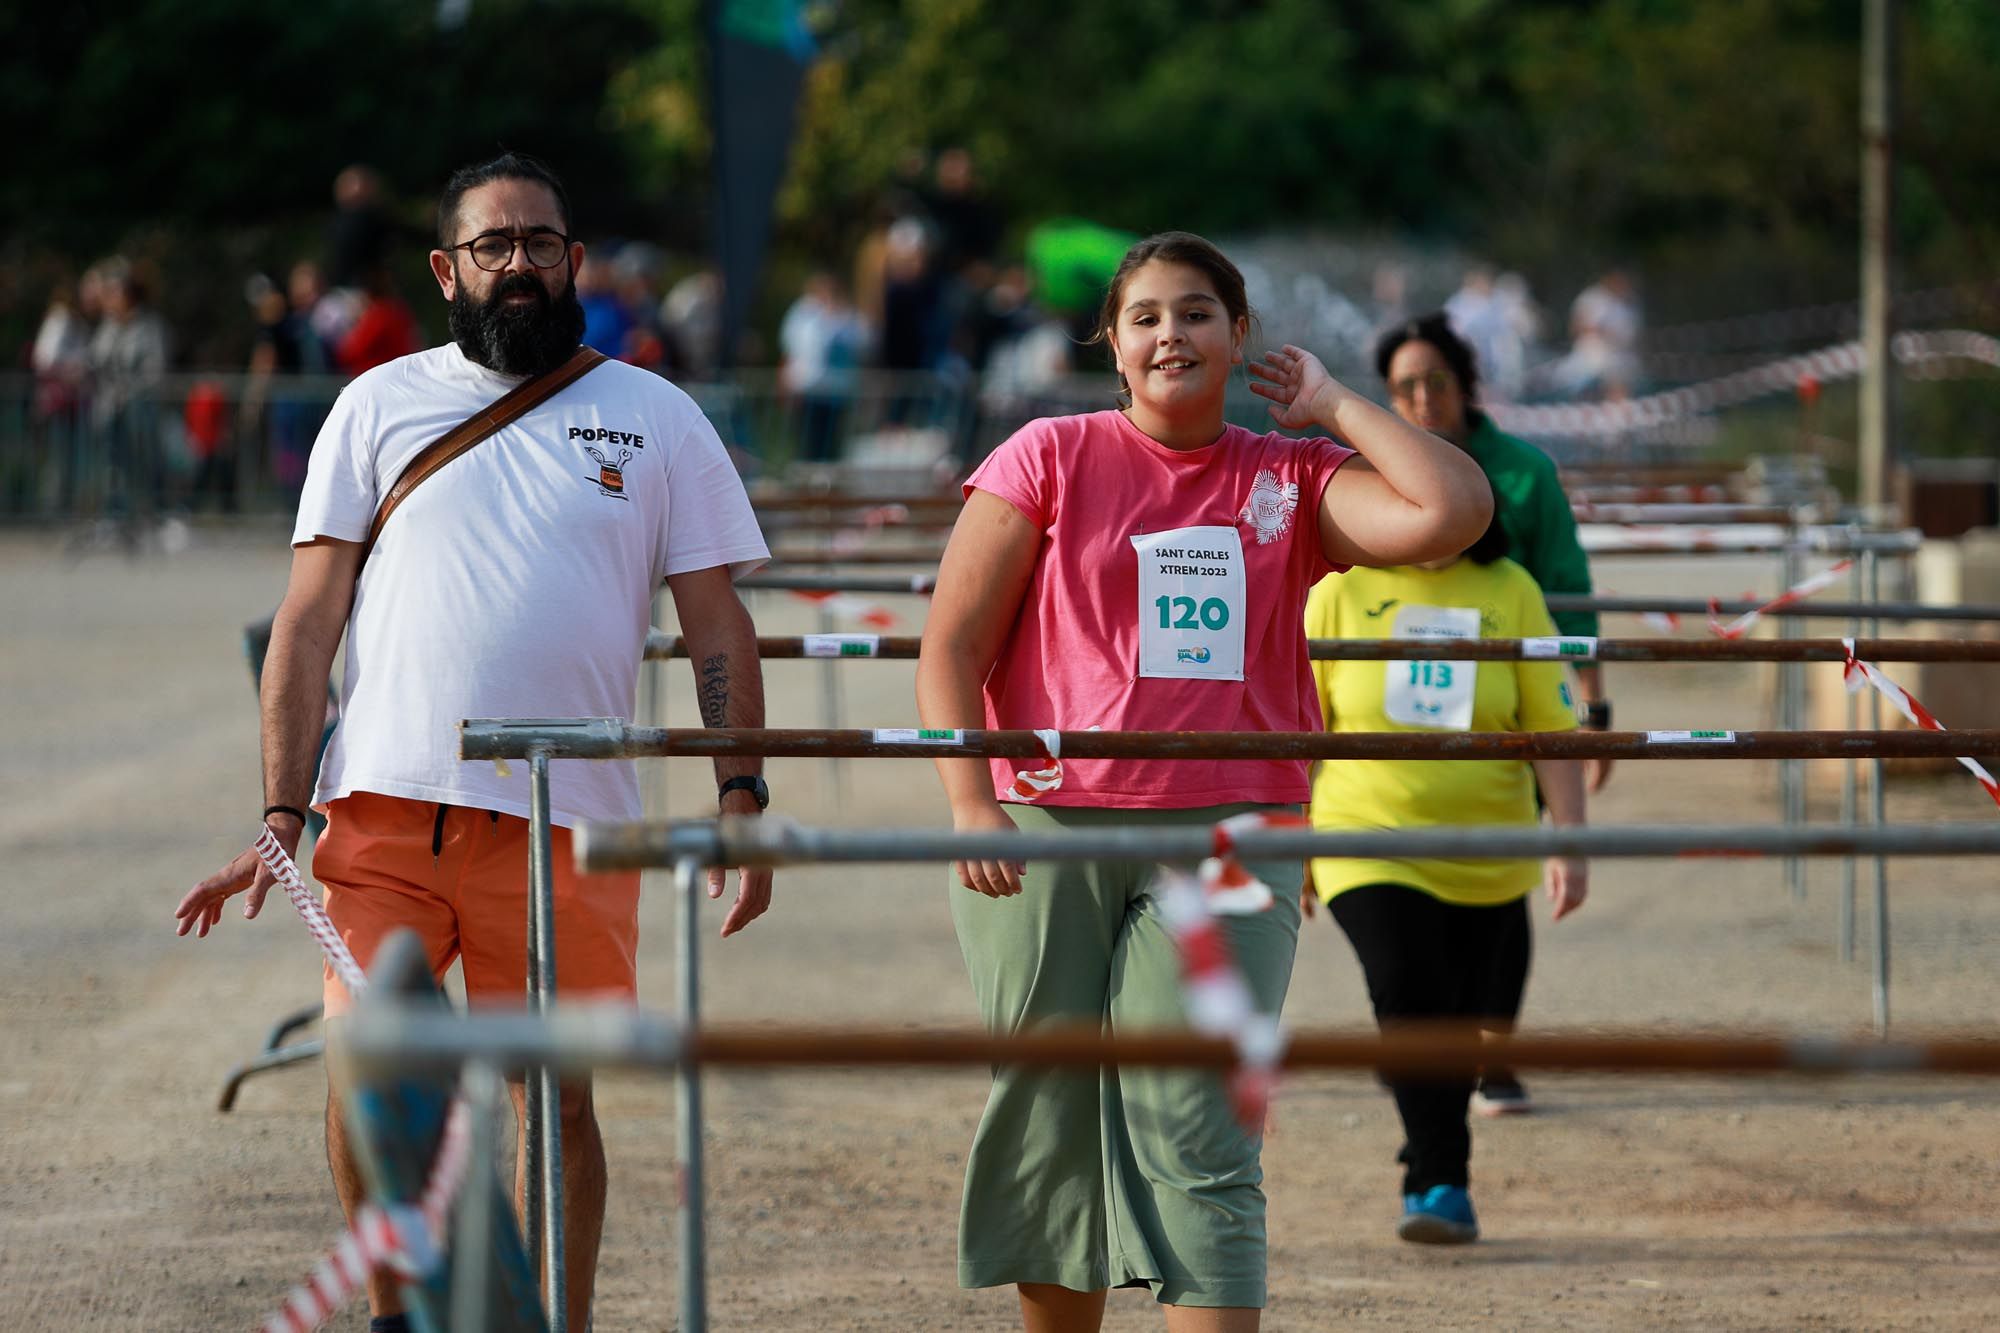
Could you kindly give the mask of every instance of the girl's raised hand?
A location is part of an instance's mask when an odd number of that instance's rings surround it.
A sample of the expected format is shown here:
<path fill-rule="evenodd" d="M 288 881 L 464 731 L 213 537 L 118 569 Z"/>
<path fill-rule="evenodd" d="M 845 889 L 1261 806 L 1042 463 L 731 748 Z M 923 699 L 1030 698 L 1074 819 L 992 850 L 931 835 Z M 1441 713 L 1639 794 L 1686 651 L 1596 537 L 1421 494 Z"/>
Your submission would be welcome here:
<path fill-rule="evenodd" d="M 1247 364 L 1252 392 L 1271 401 L 1270 414 L 1278 426 L 1289 429 L 1300 429 L 1323 423 L 1316 400 L 1324 389 L 1339 387 L 1316 356 L 1302 348 L 1288 344 L 1280 349 L 1267 352 L 1261 361 Z"/>

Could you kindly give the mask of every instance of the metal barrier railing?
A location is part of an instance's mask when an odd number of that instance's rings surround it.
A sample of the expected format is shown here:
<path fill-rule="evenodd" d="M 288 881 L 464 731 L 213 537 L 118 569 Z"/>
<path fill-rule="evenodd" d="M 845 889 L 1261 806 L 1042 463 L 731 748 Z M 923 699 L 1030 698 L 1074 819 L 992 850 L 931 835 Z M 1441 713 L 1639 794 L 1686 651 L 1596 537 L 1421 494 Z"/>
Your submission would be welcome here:
<path fill-rule="evenodd" d="M 963 506 L 955 501 L 914 504 L 909 500 L 885 499 L 868 504 L 814 502 L 777 505 L 768 500 L 753 503 L 756 516 L 764 533 L 855 533 L 880 528 L 897 532 L 924 533 L 953 528 Z M 1599 525 L 1651 526 L 1673 524 L 1728 528 L 1740 526 L 1779 527 L 1789 531 L 1824 523 L 1823 512 L 1816 506 L 1790 507 L 1729 503 L 1602 503 L 1579 499 L 1571 502 L 1572 515 L 1581 521 Z M 810 501 L 810 497 L 779 497 L 787 499 Z"/>
<path fill-rule="evenodd" d="M 1922 535 L 1914 530 L 1870 533 L 1843 527 L 1780 528 L 1769 525 L 1675 529 L 1671 527 L 1623 527 L 1591 524 L 1580 528 L 1581 547 L 1591 557 L 1687 557 L 1719 554 L 1784 556 L 1789 575 L 1797 557 L 1810 553 L 1834 554 L 1909 555 L 1921 547 Z M 846 549 L 825 546 L 773 548 L 772 565 L 777 572 L 808 566 L 937 565 L 943 545 L 935 544 L 893 546 L 858 544 Z"/>
<path fill-rule="evenodd" d="M 1962 823 L 1874 827 L 1820 826 L 1484 826 L 1349 830 L 1272 826 L 1232 832 L 1230 852 L 1242 861 L 1304 861 L 1321 858 L 1402 859 L 1624 859 L 1703 856 L 1837 856 L 1855 853 L 1929 857 L 2000 855 L 2000 823 L 1966 821 Z M 838 829 L 806 827 L 788 818 L 766 816 L 697 821 L 583 822 L 575 829 L 573 845 L 579 869 L 587 873 L 673 865 L 690 858 L 700 865 L 889 864 L 942 863 L 961 859 L 1055 861 L 1129 860 L 1191 863 L 1215 853 L 1215 831 L 1210 827 L 1132 825 L 1043 834 L 956 831 L 933 828 Z"/>
<path fill-rule="evenodd" d="M 698 880 L 703 865 L 939 861 L 967 858 L 1194 860 L 1214 850 L 1215 829 L 1126 827 L 1050 835 L 960 834 L 929 829 L 830 831 L 765 817 L 689 824 L 583 824 L 575 832 L 579 870 L 673 866 L 679 908 L 680 1006 L 677 1020 L 624 1008 L 558 1006 L 536 1015 L 448 1015 L 370 997 L 360 1004 L 338 1038 L 352 1067 L 379 1073 L 459 1065 L 538 1071 L 545 1077 L 603 1067 L 673 1069 L 679 1096 L 680 1328 L 692 1333 L 707 1329 L 705 1204 L 699 1071 L 703 1065 L 990 1065 L 1016 1062 L 1087 1068 L 1117 1063 L 1236 1067 L 1243 1057 L 1236 1042 L 1186 1033 L 1105 1033 L 1100 1026 L 1019 1034 L 828 1028 L 778 1033 L 701 1026 L 699 1019 Z M 1321 1032 L 1291 1034 L 1280 1062 L 1287 1068 L 1373 1069 L 1402 1074 L 1468 1071 L 1500 1058 L 1517 1068 L 1681 1072 L 1938 1072 L 2000 1075 L 2000 1041 L 1854 1042 L 1818 1037 L 1751 1038 L 1590 1036 L 1511 1037 L 1494 1044 L 1464 1029 L 1430 1029 L 1370 1037 Z M 1855 851 L 1924 856 L 2000 854 L 2000 825 L 1968 825 L 1874 828 L 1480 828 L 1337 832 L 1251 827 L 1233 835 L 1233 852 L 1250 859 L 1304 859 L 1315 856 L 1531 856 L 1842 855 Z M 476 1112 L 474 1137 L 491 1148 L 494 1112 L 491 1097 Z M 478 1329 L 483 1302 L 455 1308 L 453 1329 Z M 458 1244 L 481 1247 L 486 1236 L 465 1226 Z M 543 1208 L 560 1208 L 560 1180 L 547 1198 Z M 545 771 L 547 750 L 525 751 Z"/>
<path fill-rule="evenodd" d="M 1903 622 L 2000 622 L 2000 604 L 1957 605 L 1856 599 L 1847 601 L 1817 600 L 1762 610 L 1765 616 L 1786 619 L 1889 620 Z M 928 596 L 935 590 L 935 573 L 889 574 L 838 573 L 785 570 L 752 574 L 738 581 L 739 590 L 844 593 L 860 595 Z M 1734 616 L 1761 609 L 1765 603 L 1749 599 L 1718 599 L 1712 607 L 1706 599 L 1687 597 L 1548 593 L 1543 598 L 1551 613 L 1578 612 L 1705 616 L 1712 608 L 1717 614 Z"/>
<path fill-rule="evenodd" d="M 1342 760 L 1729 759 L 1950 758 L 2000 756 L 2000 728 L 1941 731 L 1744 731 L 1703 729 L 1632 732 L 1223 732 L 1059 731 L 900 728 L 830 729 L 658 728 L 600 719 L 468 719 L 461 724 L 461 759 L 494 761 L 679 757 L 1005 758 L 1048 759 L 1056 737 L 1062 759 Z"/>
<path fill-rule="evenodd" d="M 313 440 L 347 378 L 328 374 L 261 375 L 230 371 L 178 373 L 50 400 L 30 373 L 0 372 L 0 517 L 80 518 L 130 516 L 210 505 L 254 511 L 288 510 L 295 502 Z M 1029 390 L 962 374 L 864 371 L 838 389 L 801 396 L 784 391 L 774 371 L 747 369 L 722 382 L 680 382 L 725 440 L 764 470 L 803 465 L 802 474 L 833 466 L 817 459 L 842 453 L 881 472 L 899 464 L 924 477 L 940 465 L 954 476 L 1031 419 L 1113 406 L 1115 385 L 1107 374 L 1075 375 Z M 1231 419 L 1263 428 L 1266 404 L 1240 383 L 1233 385 L 1226 408 Z"/>
<path fill-rule="evenodd" d="M 1845 619 L 1850 637 L 1879 636 L 1882 619 L 1922 622 L 2000 622 L 2000 606 L 1955 606 L 1882 601 L 1879 551 L 1863 548 L 1850 571 L 1851 600 L 1800 602 L 1774 606 L 1745 599 L 1710 602 L 1696 598 L 1551 593 L 1544 596 L 1550 612 L 1616 612 L 1666 616 L 1755 613 L 1776 617 L 1781 634 L 1790 639 L 1803 618 Z M 935 573 L 877 575 L 785 569 L 750 576 L 739 583 L 746 590 L 929 596 L 935 589 Z M 1803 710 L 1803 679 L 1797 666 L 1779 667 L 1777 709 L 1780 726 L 1798 727 Z M 1806 796 L 1803 775 L 1788 763 L 1780 765 L 1779 780 L 1784 818 L 1792 825 L 1803 821 Z M 1841 955 L 1844 961 L 1853 957 L 1856 872 L 1852 864 L 1843 865 L 1840 916 Z M 1794 543 L 1780 547 L 1782 587 L 1796 587 L 1802 570 L 1802 554 Z M 1851 763 L 1842 778 L 1842 806 L 1846 818 L 1854 818 L 1858 800 L 1858 778 Z M 1877 760 L 1872 773 L 1870 800 L 1875 823 L 1883 819 L 1885 777 Z M 1785 878 L 1795 899 L 1805 895 L 1805 867 L 1796 860 L 1786 865 Z M 1878 915 L 1887 892 L 1888 866 L 1879 859 L 1875 868 Z M 1858 701 L 1849 696 L 1846 721 L 1850 731 L 1858 725 Z M 1870 696 L 1871 727 L 1881 727 L 1880 698 Z M 823 616 L 823 629 L 833 625 Z"/>
<path fill-rule="evenodd" d="M 200 371 L 48 395 L 30 373 L 0 373 L 0 516 L 82 517 L 212 503 L 254 510 L 283 509 L 294 500 L 313 438 L 346 379 L 338 375 Z M 866 371 L 805 394 L 789 393 L 771 370 L 744 370 L 723 382 L 681 382 L 725 440 L 767 469 L 793 469 L 806 478 L 837 475 L 841 457 L 879 475 L 900 466 L 917 480 L 941 468 L 955 476 L 1031 419 L 1114 406 L 1114 383 L 1107 373 L 1079 373 L 1031 386 L 962 373 Z M 1615 486 L 1605 500 L 1676 487 L 1719 487 L 1735 473 L 1733 465 L 1688 461 L 1644 462 L 1657 451 L 1626 435 L 1616 465 L 1574 460 L 1563 469 L 1571 480 Z M 1270 428 L 1266 405 L 1240 378 L 1232 382 L 1224 409 L 1229 420 L 1259 431 Z M 1673 460 L 1686 450 L 1671 446 L 1662 457 Z"/>
<path fill-rule="evenodd" d="M 1358 639 L 1308 639 L 1309 660 L 1446 661 L 1685 662 L 1845 662 L 1850 655 L 1846 641 L 1838 639 L 1739 640 L 1707 639 L 1603 639 L 1585 636 L 1462 640 Z M 757 637 L 760 660 L 915 660 L 920 654 L 921 638 L 857 633 Z M 1875 662 L 2000 662 L 2000 640 L 1854 639 L 1852 656 Z M 644 650 L 645 660 L 672 660 L 689 656 L 683 636 L 650 630 Z"/>

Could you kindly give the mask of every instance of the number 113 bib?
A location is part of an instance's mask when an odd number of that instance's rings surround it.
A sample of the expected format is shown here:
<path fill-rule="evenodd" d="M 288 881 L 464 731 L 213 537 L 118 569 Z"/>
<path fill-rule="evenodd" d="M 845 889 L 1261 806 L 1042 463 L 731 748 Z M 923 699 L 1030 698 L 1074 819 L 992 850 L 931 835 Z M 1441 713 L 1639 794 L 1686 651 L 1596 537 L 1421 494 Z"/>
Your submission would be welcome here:
<path fill-rule="evenodd" d="M 1244 680 L 1245 562 L 1240 534 L 1233 525 L 1184 528 L 1131 537 L 1138 558 L 1139 677 Z"/>
<path fill-rule="evenodd" d="M 1465 731 L 1471 729 L 1478 665 L 1472 661 L 1391 661 L 1385 663 L 1384 712 L 1387 719 L 1400 724 L 1444 730 Z M 1439 607 L 1407 605 L 1398 610 L 1391 637 L 1400 639 L 1471 640 L 1480 637 L 1480 617 L 1477 608 Z"/>

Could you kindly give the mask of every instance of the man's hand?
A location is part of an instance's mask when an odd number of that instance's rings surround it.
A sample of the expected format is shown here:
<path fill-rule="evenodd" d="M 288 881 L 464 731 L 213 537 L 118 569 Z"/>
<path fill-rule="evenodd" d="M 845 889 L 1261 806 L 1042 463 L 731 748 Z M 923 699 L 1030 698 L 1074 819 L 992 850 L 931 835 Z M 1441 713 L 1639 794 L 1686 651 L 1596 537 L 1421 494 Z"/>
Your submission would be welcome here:
<path fill-rule="evenodd" d="M 1605 787 L 1611 775 L 1615 761 L 1607 758 L 1594 758 L 1586 761 L 1586 784 L 1589 794 L 1596 795 Z"/>
<path fill-rule="evenodd" d="M 767 866 L 737 868 L 739 886 L 736 899 L 727 913 L 720 933 L 724 939 L 741 930 L 768 910 L 772 896 L 773 870 Z M 716 867 L 709 870 L 708 894 L 711 899 L 719 899 L 723 894 L 728 873 L 726 868 Z"/>
<path fill-rule="evenodd" d="M 1311 866 L 1308 862 L 1302 878 L 1299 892 L 1302 920 L 1310 920 L 1314 918 L 1319 905 L 1311 871 Z"/>
<path fill-rule="evenodd" d="M 738 867 L 738 892 L 721 929 L 723 939 L 741 930 L 768 910 L 771 901 L 774 873 L 770 866 L 749 867 Z M 737 790 L 729 793 L 721 799 L 720 814 L 731 817 L 757 816 L 761 813 L 751 792 Z M 725 891 L 728 868 L 714 867 L 708 871 L 708 894 L 712 900 L 720 898 Z"/>
<path fill-rule="evenodd" d="M 267 894 L 278 882 L 253 849 L 247 849 L 214 874 L 201 881 L 186 894 L 175 910 L 176 936 L 184 936 L 192 929 L 200 939 L 219 922 L 224 902 L 239 892 L 250 891 L 242 912 L 246 919 L 253 919 L 260 913 Z M 303 824 L 289 815 L 275 814 L 267 822 L 273 834 L 289 856 L 295 858 L 304 829 Z"/>

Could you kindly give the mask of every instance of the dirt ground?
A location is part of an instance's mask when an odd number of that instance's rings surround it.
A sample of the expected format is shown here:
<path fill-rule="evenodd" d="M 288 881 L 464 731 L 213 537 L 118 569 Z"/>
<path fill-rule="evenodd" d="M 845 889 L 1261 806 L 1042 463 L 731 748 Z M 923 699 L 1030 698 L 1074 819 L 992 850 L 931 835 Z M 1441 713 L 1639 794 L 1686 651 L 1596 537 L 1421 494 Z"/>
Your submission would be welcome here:
<path fill-rule="evenodd" d="M 224 1070 L 253 1051 L 274 1016 L 317 997 L 315 948 L 279 898 L 256 923 L 231 918 L 206 942 L 173 938 L 169 911 L 187 885 L 242 847 L 259 805 L 253 706 L 239 646 L 239 627 L 276 603 L 286 571 L 280 530 L 199 531 L 180 554 L 65 556 L 51 537 L 0 537 L 0 850 L 10 883 L 0 913 L 0 1287 L 9 1328 L 177 1329 L 252 1326 L 320 1254 L 339 1221 L 321 1157 L 322 1074 L 311 1066 L 253 1080 L 230 1115 L 213 1109 Z M 1388 1098 L 1363 1076 L 1297 1076 L 1281 1089 L 1266 1155 L 1273 1240 L 1268 1328 L 1974 1328 L 2000 1316 L 2000 1106 L 1993 1083 L 1932 1078 L 1740 1079 L 1532 1077 L 1539 1113 L 1475 1128 L 1474 1190 L 1487 1238 L 1457 1251 L 1416 1248 L 1395 1240 L 1397 1128 Z M 1001 1329 L 1013 1321 L 1011 1293 L 955 1288 L 954 1237 L 961 1161 L 983 1098 L 983 1075 L 771 1073 L 708 1076 L 712 1322 L 721 1329 Z M 1843 964 L 1834 949 L 1838 863 L 1814 862 L 1807 900 L 1791 901 L 1772 862 L 1600 862 L 1588 908 L 1556 929 L 1543 927 L 1526 1021 L 1538 1029 L 1862 1031 L 1870 1020 L 1865 866 L 1861 960 Z M 787 871 L 771 916 L 705 955 L 708 1013 L 748 1021 L 967 1022 L 973 1013 L 938 870 Z M 1990 1030 L 2000 996 L 2000 902 L 1989 867 L 1962 861 L 1894 862 L 1895 1022 L 1902 1033 Z M 619 1074 L 600 1086 L 614 1184 L 595 1323 L 599 1329 L 670 1329 L 675 1321 L 671 1087 L 666 1080 Z M 1772 773 L 1744 763 L 1627 764 L 1593 813 L 1598 822 L 1735 822 L 1775 817 Z M 1749 668 L 1670 666 L 1614 672 L 1621 726 L 1757 726 L 1769 710 L 1764 678 Z M 938 823 L 934 780 L 915 766 L 849 765 L 839 807 L 823 761 L 779 761 L 771 775 L 781 809 L 841 824 Z M 820 722 L 821 671 L 838 670 L 849 725 L 912 723 L 907 663 L 770 666 L 773 725 Z M 1297 1026 L 1367 1023 L 1358 969 L 1340 933 L 1322 918 L 1307 930 L 1286 1017 Z M 1772 582 L 1769 572 L 1715 562 L 1600 565 L 1599 584 L 1625 591 L 1735 591 Z M 1940 778 L 1892 786 L 1895 820 L 1992 818 L 1973 783 Z M 654 1004 L 672 997 L 671 899 L 660 882 L 646 900 L 642 982 Z M 767 633 L 816 629 L 802 603 L 766 594 L 754 606 Z M 668 774 L 669 806 L 694 812 L 709 789 L 698 765 Z M 1146 1298 L 1122 1291 L 1111 1300 L 1111 1329 L 1159 1327 Z M 674 666 L 671 716 L 692 724 L 685 667 Z M 1835 814 L 1825 786 L 1814 815 Z"/>

